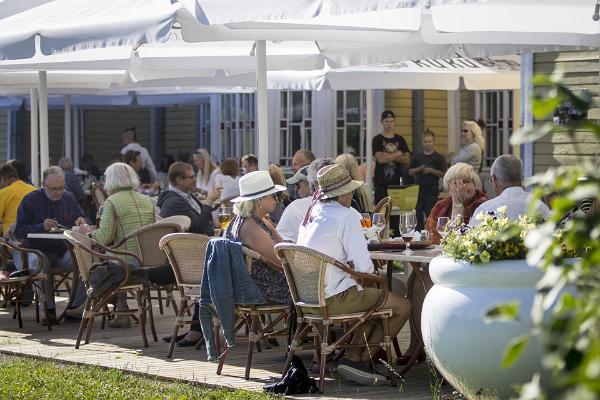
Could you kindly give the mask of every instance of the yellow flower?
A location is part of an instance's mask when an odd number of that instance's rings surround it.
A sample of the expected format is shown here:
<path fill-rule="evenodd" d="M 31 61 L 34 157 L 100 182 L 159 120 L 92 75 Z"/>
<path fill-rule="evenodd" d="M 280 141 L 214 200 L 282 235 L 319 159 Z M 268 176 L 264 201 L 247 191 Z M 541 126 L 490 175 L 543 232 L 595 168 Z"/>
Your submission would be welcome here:
<path fill-rule="evenodd" d="M 480 258 L 483 263 L 488 263 L 490 260 L 490 254 L 488 252 L 484 250 L 480 255 Z"/>

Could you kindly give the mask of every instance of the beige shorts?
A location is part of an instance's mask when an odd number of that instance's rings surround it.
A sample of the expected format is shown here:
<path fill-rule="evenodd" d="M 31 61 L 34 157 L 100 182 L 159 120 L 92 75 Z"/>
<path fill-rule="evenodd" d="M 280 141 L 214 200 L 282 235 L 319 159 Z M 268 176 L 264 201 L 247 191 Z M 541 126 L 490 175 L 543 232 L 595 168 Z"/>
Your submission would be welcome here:
<path fill-rule="evenodd" d="M 327 307 L 329 315 L 338 315 L 366 311 L 370 309 L 380 301 L 382 297 L 382 290 L 375 288 L 363 288 L 363 290 L 358 290 L 357 285 L 326 299 Z M 303 309 L 304 313 L 315 314 L 321 314 L 321 309 L 319 308 L 308 307 Z"/>

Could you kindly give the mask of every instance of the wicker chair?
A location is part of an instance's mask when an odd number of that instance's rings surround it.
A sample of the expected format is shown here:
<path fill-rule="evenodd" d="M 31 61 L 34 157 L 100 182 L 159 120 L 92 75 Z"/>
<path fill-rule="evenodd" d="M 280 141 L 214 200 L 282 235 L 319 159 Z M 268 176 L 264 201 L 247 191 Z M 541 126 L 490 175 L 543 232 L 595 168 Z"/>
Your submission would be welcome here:
<path fill-rule="evenodd" d="M 380 200 L 378 204 L 374 207 L 373 212 L 376 213 L 382 213 L 384 216 L 386 222 L 386 226 L 388 226 L 392 210 L 392 202 L 390 197 L 384 197 L 384 198 Z"/>
<path fill-rule="evenodd" d="M 98 210 L 103 204 L 108 197 L 107 193 L 104 189 L 99 183 L 93 182 L 91 185 L 91 196 L 94 203 Z"/>
<path fill-rule="evenodd" d="M 159 247 L 159 242 L 165 235 L 182 231 L 182 225 L 181 220 L 165 219 L 137 229 L 131 232 L 117 243 L 110 247 L 117 250 L 127 242 L 131 241 L 135 242 L 138 251 L 135 252 L 140 263 L 140 268 L 153 268 L 169 266 L 169 260 L 166 255 Z M 153 284 L 149 290 L 157 290 L 157 296 L 150 298 L 158 300 L 160 314 L 163 314 L 162 290 L 166 290 L 167 305 L 172 303 L 175 314 L 178 315 L 178 309 L 173 296 L 173 285 L 164 285 L 164 286 Z"/>
<path fill-rule="evenodd" d="M 303 340 L 310 331 L 314 331 L 320 344 L 320 379 L 319 388 L 323 393 L 325 383 L 324 379 L 327 356 L 336 350 L 346 347 L 364 346 L 364 344 L 351 344 L 347 343 L 357 328 L 367 320 L 381 319 L 384 331 L 384 343 L 386 350 L 388 364 L 392 365 L 392 356 L 391 352 L 392 344 L 389 327 L 389 319 L 392 315 L 392 309 L 382 308 L 388 297 L 388 290 L 383 279 L 375 275 L 356 272 L 347 265 L 315 250 L 306 247 L 284 243 L 280 243 L 275 246 L 276 253 L 282 262 L 296 310 L 298 323 L 283 372 L 285 374 L 291 363 L 292 358 L 296 350 L 301 348 Z M 338 268 L 352 276 L 355 280 L 379 284 L 383 294 L 380 301 L 373 307 L 365 312 L 337 315 L 329 315 L 325 298 L 325 279 L 326 271 L 332 268 Z M 343 335 L 332 342 L 329 341 L 331 325 L 347 323 L 349 327 L 344 331 Z M 304 312 L 305 307 L 319 308 L 323 311 L 319 314 L 311 314 Z M 396 386 L 396 378 L 393 372 L 390 376 L 391 384 Z M 316 329 L 316 325 L 323 325 L 323 333 Z M 368 343 L 372 346 L 379 346 L 381 343 Z"/>
<path fill-rule="evenodd" d="M 87 290 L 90 271 L 94 263 L 101 261 L 112 261 L 122 268 L 125 274 L 124 278 L 116 287 L 104 294 L 98 299 L 86 298 L 85 307 L 76 342 L 75 349 L 79 348 L 83 332 L 87 329 L 85 340 L 85 344 L 88 344 L 95 317 L 102 317 L 104 323 L 106 316 L 112 314 L 124 314 L 138 317 L 144 346 L 148 348 L 148 343 L 145 329 L 147 312 L 149 316 L 149 321 L 154 341 L 157 341 L 152 312 L 149 290 L 143 283 L 128 284 L 131 269 L 127 263 L 115 255 L 103 254 L 92 249 L 92 245 L 99 247 L 101 250 L 124 256 L 136 256 L 132 253 L 107 248 L 98 244 L 86 235 L 72 231 L 65 231 L 65 236 L 72 246 L 82 280 Z M 136 309 L 108 311 L 107 305 L 112 298 L 120 293 L 129 293 L 135 298 L 137 305 Z"/>
<path fill-rule="evenodd" d="M 39 306 L 41 302 L 44 306 L 46 321 L 49 321 L 47 311 L 45 295 L 44 283 L 47 278 L 45 274 L 41 273 L 43 266 L 43 258 L 42 254 L 39 250 L 24 248 L 11 243 L 0 237 L 0 247 L 2 250 L 0 253 L 0 269 L 5 270 L 9 262 L 9 254 L 12 252 L 19 252 L 24 260 L 24 270 L 28 271 L 27 275 L 16 277 L 0 279 L 0 289 L 4 302 L 15 301 L 15 309 L 13 315 L 13 319 L 17 319 L 19 328 L 23 328 L 21 309 L 21 303 L 22 289 L 31 282 L 36 292 L 34 299 L 36 304 L 36 322 L 40 322 L 39 315 Z M 27 261 L 28 259 L 28 254 L 33 254 L 38 260 L 37 265 L 39 267 L 34 270 L 29 270 Z M 52 330 L 50 321 L 47 324 L 48 330 Z"/>
<path fill-rule="evenodd" d="M 290 304 L 273 304 L 269 305 L 236 305 L 236 313 L 235 332 L 239 331 L 244 325 L 249 328 L 247 358 L 244 377 L 247 381 L 250 375 L 252 359 L 255 345 L 257 348 L 257 352 L 261 351 L 260 342 L 268 338 L 283 337 L 287 336 L 290 311 Z M 250 270 L 253 260 L 259 260 L 274 269 L 283 272 L 281 265 L 275 264 L 256 252 L 244 246 L 243 251 L 247 269 Z M 217 370 L 217 375 L 221 374 L 230 347 L 226 346 L 223 352 L 219 357 L 219 362 Z M 276 327 L 283 321 L 283 326 L 279 329 Z M 263 321 L 268 321 L 267 316 L 271 320 L 265 324 Z"/>
<path fill-rule="evenodd" d="M 185 318 L 185 313 L 189 311 L 198 303 L 200 295 L 200 286 L 204 269 L 206 250 L 206 246 L 211 237 L 203 235 L 188 233 L 173 233 L 165 236 L 160 240 L 159 245 L 160 249 L 164 251 L 173 269 L 176 279 L 180 294 L 180 304 L 167 356 L 167 358 L 171 358 L 179 329 L 186 324 L 190 324 L 192 321 Z M 218 333 L 214 337 L 218 337 Z"/>

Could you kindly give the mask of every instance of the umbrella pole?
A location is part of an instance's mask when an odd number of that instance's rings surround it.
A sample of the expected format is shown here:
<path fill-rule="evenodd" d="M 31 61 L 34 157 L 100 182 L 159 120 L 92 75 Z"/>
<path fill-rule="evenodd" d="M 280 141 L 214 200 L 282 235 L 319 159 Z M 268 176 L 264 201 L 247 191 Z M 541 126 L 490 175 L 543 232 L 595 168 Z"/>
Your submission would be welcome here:
<path fill-rule="evenodd" d="M 42 172 L 49 167 L 49 149 L 48 126 L 48 105 L 47 80 L 46 71 L 38 71 L 39 108 L 40 143 L 40 166 Z"/>
<path fill-rule="evenodd" d="M 72 148 L 71 117 L 71 95 L 64 95 L 64 133 L 65 157 L 69 158 L 69 159 L 73 160 Z"/>
<path fill-rule="evenodd" d="M 30 88 L 30 139 L 31 145 L 30 149 L 31 159 L 31 181 L 35 186 L 39 186 L 40 182 L 39 157 L 39 135 L 38 128 L 39 130 L 38 117 L 38 90 L 34 88 Z"/>
<path fill-rule="evenodd" d="M 366 161 L 365 159 L 366 167 L 366 174 L 365 183 L 369 192 L 372 193 L 372 170 L 371 166 L 372 162 L 372 140 L 375 128 L 374 108 L 374 104 L 373 89 L 366 89 L 366 114 L 367 118 L 366 141 Z"/>
<path fill-rule="evenodd" d="M 268 105 L 267 96 L 266 52 L 266 40 L 258 40 L 256 43 L 256 76 L 257 98 L 257 106 L 258 110 L 257 114 L 258 136 L 258 154 L 259 170 L 267 170 L 269 159 L 268 113 L 267 109 Z"/>

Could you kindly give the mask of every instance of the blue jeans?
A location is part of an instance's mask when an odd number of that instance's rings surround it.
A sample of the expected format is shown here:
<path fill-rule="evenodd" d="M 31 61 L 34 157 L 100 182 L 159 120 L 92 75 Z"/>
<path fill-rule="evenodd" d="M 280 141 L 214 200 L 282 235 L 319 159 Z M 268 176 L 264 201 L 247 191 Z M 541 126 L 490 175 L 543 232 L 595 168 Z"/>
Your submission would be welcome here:
<path fill-rule="evenodd" d="M 71 253 L 68 250 L 64 255 L 60 256 L 55 254 L 43 254 L 44 260 L 44 267 L 42 273 L 46 274 L 47 278 L 45 281 L 45 290 L 47 306 L 48 309 L 55 309 L 55 304 L 53 282 L 50 272 L 50 267 L 60 268 L 64 268 L 72 271 L 75 265 L 71 257 Z M 76 292 L 72 294 L 73 298 L 71 305 L 74 308 L 83 304 L 87 296 L 85 288 L 80 276 L 72 289 Z M 29 254 L 29 269 L 37 269 L 38 258 L 34 254 Z"/>

